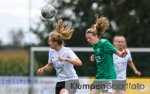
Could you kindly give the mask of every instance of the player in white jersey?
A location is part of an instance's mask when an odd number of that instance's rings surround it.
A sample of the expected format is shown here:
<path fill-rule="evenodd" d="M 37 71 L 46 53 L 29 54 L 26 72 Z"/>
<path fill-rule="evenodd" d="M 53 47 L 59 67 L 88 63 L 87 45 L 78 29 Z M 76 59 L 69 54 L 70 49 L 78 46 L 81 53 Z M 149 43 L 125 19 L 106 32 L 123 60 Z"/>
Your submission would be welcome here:
<path fill-rule="evenodd" d="M 49 51 L 49 55 L 48 64 L 43 67 L 38 69 L 38 74 L 42 74 L 44 71 L 48 71 L 50 69 L 55 68 L 58 79 L 58 82 L 56 84 L 56 94 L 75 94 L 76 90 L 77 89 L 71 88 L 70 89 L 69 83 L 73 83 L 78 84 L 78 82 L 79 84 L 78 77 L 74 68 L 74 65 L 79 66 L 83 65 L 81 61 L 77 56 L 70 48 L 66 47 L 64 47 L 64 39 L 70 39 L 72 35 L 73 31 L 73 29 L 69 25 L 65 27 L 62 20 L 59 20 L 54 31 L 49 33 L 48 43 L 50 47 Z M 69 85 L 66 85 L 67 84 Z"/>
<path fill-rule="evenodd" d="M 113 40 L 113 43 L 116 48 L 120 51 L 123 51 L 125 48 L 127 51 L 127 55 L 124 57 L 119 57 L 118 55 L 114 54 L 113 55 L 114 62 L 115 68 L 117 75 L 117 80 L 113 82 L 115 82 L 114 85 L 118 85 L 116 86 L 122 85 L 122 88 L 118 87 L 116 87 L 114 91 L 116 92 L 113 94 L 126 94 L 126 87 L 125 89 L 126 85 L 126 74 L 127 64 L 129 64 L 129 65 L 137 76 L 140 76 L 141 74 L 136 68 L 132 60 L 132 57 L 130 52 L 128 48 L 127 50 L 127 46 L 126 41 L 124 36 L 115 36 Z"/>

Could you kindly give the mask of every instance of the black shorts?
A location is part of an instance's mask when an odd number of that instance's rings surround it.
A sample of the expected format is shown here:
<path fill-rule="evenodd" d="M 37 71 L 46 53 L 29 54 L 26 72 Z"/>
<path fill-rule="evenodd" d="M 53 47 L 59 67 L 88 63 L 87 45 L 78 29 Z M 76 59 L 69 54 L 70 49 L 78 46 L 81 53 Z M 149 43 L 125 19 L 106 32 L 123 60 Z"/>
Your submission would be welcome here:
<path fill-rule="evenodd" d="M 76 80 L 71 80 L 58 82 L 57 81 L 55 89 L 56 91 L 55 90 L 56 94 L 60 94 L 61 89 L 67 89 L 69 93 L 70 94 L 75 94 L 77 90 L 78 89 L 71 86 L 75 84 L 79 85 L 79 80 L 78 79 Z"/>

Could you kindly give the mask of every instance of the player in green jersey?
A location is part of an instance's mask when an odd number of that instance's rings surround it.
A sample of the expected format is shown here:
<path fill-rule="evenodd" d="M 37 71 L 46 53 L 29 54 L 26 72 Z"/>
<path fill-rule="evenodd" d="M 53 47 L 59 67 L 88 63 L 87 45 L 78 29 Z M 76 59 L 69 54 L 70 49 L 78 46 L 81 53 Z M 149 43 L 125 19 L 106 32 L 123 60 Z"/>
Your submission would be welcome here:
<path fill-rule="evenodd" d="M 103 39 L 102 36 L 102 35 L 109 27 L 109 20 L 105 17 L 101 17 L 97 19 L 96 22 L 91 28 L 87 29 L 86 33 L 85 35 L 88 43 L 92 45 L 94 52 L 94 53 L 90 58 L 91 61 L 95 61 L 96 62 L 97 70 L 96 76 L 94 81 L 93 84 L 96 85 L 100 85 L 98 84 L 104 85 L 101 82 L 105 81 L 116 79 L 116 72 L 114 66 L 113 58 L 113 54 L 116 53 L 118 56 L 123 57 L 127 54 L 125 50 L 121 52 L 116 49 L 107 39 Z M 90 94 L 99 94 L 99 93 L 102 88 L 100 87 L 98 88 L 91 89 L 91 90 Z M 111 91 L 107 90 L 103 92 L 106 94 L 110 94 L 113 92 Z M 107 85 L 105 84 L 107 86 L 108 86 L 108 82 Z"/>

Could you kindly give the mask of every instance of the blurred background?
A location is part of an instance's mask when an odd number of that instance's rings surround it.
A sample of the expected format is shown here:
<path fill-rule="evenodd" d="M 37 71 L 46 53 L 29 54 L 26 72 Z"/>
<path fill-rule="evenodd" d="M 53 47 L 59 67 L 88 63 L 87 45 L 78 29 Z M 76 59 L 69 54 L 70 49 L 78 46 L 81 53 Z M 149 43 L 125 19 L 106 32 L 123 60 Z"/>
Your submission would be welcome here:
<path fill-rule="evenodd" d="M 73 37 L 69 40 L 67 40 L 65 46 L 72 47 L 91 47 L 86 41 L 85 37 L 85 33 L 86 29 L 90 27 L 95 21 L 96 17 L 105 16 L 110 20 L 110 27 L 108 31 L 102 36 L 112 42 L 113 37 L 116 35 L 122 35 L 126 37 L 128 48 L 144 48 L 148 50 L 142 52 L 137 51 L 132 52 L 132 56 L 134 63 L 137 68 L 143 74 L 138 78 L 145 79 L 148 83 L 149 93 L 150 91 L 150 57 L 149 59 L 150 53 L 150 32 L 149 34 L 150 28 L 150 0 L 37 0 L 0 0 L 0 26 L 1 30 L 0 39 L 0 86 L 4 87 L 0 91 L 4 94 L 33 94 L 28 86 L 29 81 L 28 77 L 32 77 L 30 73 L 31 69 L 30 62 L 31 64 L 31 47 L 48 47 L 47 41 L 48 35 L 54 28 L 56 20 L 60 19 L 60 18 L 64 20 L 66 24 L 71 23 L 74 28 L 74 32 Z M 55 69 L 51 72 L 47 72 L 40 76 L 35 73 L 38 68 L 47 64 L 48 58 L 48 54 L 47 50 L 40 50 L 38 51 L 34 51 L 34 67 L 33 76 L 37 79 L 33 81 L 36 83 L 40 78 L 45 79 L 45 77 L 55 77 Z M 91 77 L 95 75 L 96 71 L 95 64 L 90 62 L 89 58 L 92 52 L 75 52 L 80 58 L 83 62 L 83 67 L 75 67 L 79 76 L 84 77 Z M 40 12 L 41 8 L 48 3 L 52 3 L 57 10 L 56 17 L 50 20 L 46 20 L 42 19 Z M 27 91 L 23 93 L 22 91 L 12 90 L 14 83 L 21 83 L 26 84 L 22 87 L 27 88 Z M 131 68 L 127 68 L 127 77 L 132 77 L 136 78 L 136 76 Z M 45 92 L 40 93 L 38 91 L 34 94 L 48 94 Z M 145 93 L 136 93 L 139 94 L 147 94 Z M 9 83 L 13 86 L 8 86 Z M 41 82 L 46 80 L 40 80 Z"/>

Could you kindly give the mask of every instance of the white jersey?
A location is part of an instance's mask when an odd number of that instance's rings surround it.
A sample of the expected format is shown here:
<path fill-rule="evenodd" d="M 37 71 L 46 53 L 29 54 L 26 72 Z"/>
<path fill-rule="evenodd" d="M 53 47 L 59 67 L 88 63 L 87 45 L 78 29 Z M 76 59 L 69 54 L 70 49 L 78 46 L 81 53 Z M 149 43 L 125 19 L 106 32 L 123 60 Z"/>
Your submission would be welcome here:
<path fill-rule="evenodd" d="M 74 58 L 78 58 L 76 55 L 70 48 L 66 47 L 62 47 L 59 51 L 57 51 L 53 49 L 49 49 L 49 57 L 48 61 L 49 63 L 53 63 L 53 65 L 56 71 L 57 76 L 59 81 L 65 81 L 69 80 L 78 79 L 78 77 L 74 68 L 74 65 L 68 62 L 64 61 L 58 61 L 58 57 Z"/>
<path fill-rule="evenodd" d="M 113 57 L 115 68 L 117 75 L 117 80 L 125 80 L 126 78 L 126 73 L 127 65 L 128 61 L 132 61 L 132 59 L 130 51 L 127 49 L 126 48 L 127 52 L 127 55 L 124 57 L 123 58 L 118 56 L 119 55 L 113 54 Z"/>

